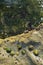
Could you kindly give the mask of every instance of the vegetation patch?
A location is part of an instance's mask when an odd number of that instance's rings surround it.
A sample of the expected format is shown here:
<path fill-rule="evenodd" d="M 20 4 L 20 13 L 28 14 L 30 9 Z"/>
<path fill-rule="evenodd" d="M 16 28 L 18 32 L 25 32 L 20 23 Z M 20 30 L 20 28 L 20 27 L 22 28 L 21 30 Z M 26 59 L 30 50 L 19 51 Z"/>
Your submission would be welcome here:
<path fill-rule="evenodd" d="M 39 55 L 39 51 L 36 49 L 33 51 L 34 55 L 38 56 Z"/>
<path fill-rule="evenodd" d="M 25 55 L 26 51 L 24 49 L 21 51 L 22 55 Z"/>
<path fill-rule="evenodd" d="M 13 52 L 12 50 L 10 53 L 11 56 L 14 56 L 15 54 L 14 50 Z"/>

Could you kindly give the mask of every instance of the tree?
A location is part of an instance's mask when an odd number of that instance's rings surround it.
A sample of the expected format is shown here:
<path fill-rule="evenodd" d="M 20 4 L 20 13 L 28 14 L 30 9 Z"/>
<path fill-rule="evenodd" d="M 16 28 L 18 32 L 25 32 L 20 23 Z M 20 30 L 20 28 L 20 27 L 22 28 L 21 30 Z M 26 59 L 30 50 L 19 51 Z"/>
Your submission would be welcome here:
<path fill-rule="evenodd" d="M 23 17 L 27 20 L 31 21 L 30 22 L 35 24 L 37 20 L 39 23 L 40 19 L 40 13 L 39 2 L 36 0 L 21 0 L 21 4 L 18 6 L 21 7 L 20 10 L 21 13 L 20 13 L 22 16 Z"/>
<path fill-rule="evenodd" d="M 12 5 L 10 6 L 12 6 L 10 10 L 12 11 L 10 12 L 13 12 L 12 18 L 13 16 L 14 18 L 15 19 L 11 18 L 13 20 L 11 21 L 16 21 L 17 25 L 16 23 L 17 26 L 18 22 L 20 23 L 20 20 L 18 19 L 23 19 L 21 20 L 26 21 L 25 23 L 25 25 L 28 20 L 28 23 L 31 23 L 31 25 L 35 25 L 39 23 L 40 21 L 40 13 L 39 2 L 36 0 L 17 0 L 18 3 L 17 4 L 15 3 Z M 14 23 L 16 22 L 14 22 L 12 22 Z M 21 21 L 21 23 L 22 23 L 22 22 Z"/>
<path fill-rule="evenodd" d="M 16 0 L 17 3 L 15 3 L 9 6 L 10 5 L 6 6 L 6 3 L 2 4 L 0 4 L 0 19 L 4 29 L 3 28 L 4 31 L 7 30 L 8 27 L 9 33 L 11 31 L 16 32 L 14 31 L 19 32 L 17 31 L 21 32 L 27 28 L 29 26 L 26 26 L 27 22 L 31 27 L 31 25 L 35 25 L 39 23 L 40 21 L 40 11 L 39 2 L 36 0 Z M 9 22 L 10 22 L 10 23 L 9 24 Z M 3 26 L 3 24 L 4 24 L 4 25 Z"/>

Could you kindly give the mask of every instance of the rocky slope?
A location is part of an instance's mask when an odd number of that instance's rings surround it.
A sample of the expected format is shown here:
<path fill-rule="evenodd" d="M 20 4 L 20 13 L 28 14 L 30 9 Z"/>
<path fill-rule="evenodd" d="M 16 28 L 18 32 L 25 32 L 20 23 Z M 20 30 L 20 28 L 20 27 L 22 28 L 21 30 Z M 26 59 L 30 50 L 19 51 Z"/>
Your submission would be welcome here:
<path fill-rule="evenodd" d="M 40 28 L 35 30 L 29 31 L 26 33 L 25 32 L 19 35 L 14 36 L 4 39 L 0 39 L 0 65 L 35 65 L 32 60 L 32 59 L 29 58 L 31 57 L 28 57 L 25 50 L 28 46 L 32 45 L 34 48 L 35 49 L 39 50 L 39 55 L 37 56 L 41 56 L 39 57 L 43 59 L 43 24 L 42 24 L 38 27 Z M 18 47 L 18 45 L 19 45 L 19 46 Z"/>

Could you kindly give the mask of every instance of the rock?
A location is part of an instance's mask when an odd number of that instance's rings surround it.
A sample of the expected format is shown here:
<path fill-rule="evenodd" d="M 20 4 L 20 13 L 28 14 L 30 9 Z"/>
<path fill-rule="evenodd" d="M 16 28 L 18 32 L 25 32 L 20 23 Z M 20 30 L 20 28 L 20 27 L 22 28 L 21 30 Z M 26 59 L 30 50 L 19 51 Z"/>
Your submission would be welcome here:
<path fill-rule="evenodd" d="M 32 36 L 31 34 L 30 39 L 36 42 L 41 42 L 43 38 L 42 39 L 42 34 L 40 32 L 42 31 L 35 31 L 37 30 L 33 31 Z"/>
<path fill-rule="evenodd" d="M 28 30 L 25 30 L 24 33 L 28 33 Z"/>
<path fill-rule="evenodd" d="M 36 31 L 39 31 L 40 29 L 41 28 L 36 28 Z"/>

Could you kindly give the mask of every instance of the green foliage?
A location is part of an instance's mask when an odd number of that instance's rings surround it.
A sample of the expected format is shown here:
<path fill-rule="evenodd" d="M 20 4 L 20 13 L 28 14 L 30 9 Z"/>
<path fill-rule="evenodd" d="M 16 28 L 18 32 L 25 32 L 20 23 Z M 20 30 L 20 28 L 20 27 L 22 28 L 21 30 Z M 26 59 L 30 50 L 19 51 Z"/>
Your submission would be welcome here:
<path fill-rule="evenodd" d="M 24 50 L 21 51 L 22 55 L 25 55 L 26 51 Z"/>
<path fill-rule="evenodd" d="M 42 10 L 40 14 L 41 16 L 42 18 L 43 16 L 43 12 Z"/>
<path fill-rule="evenodd" d="M 17 46 L 18 50 L 21 50 L 22 48 L 22 46 L 18 44 Z"/>
<path fill-rule="evenodd" d="M 11 51 L 10 55 L 13 56 L 15 55 L 15 52 L 13 51 Z"/>
<path fill-rule="evenodd" d="M 5 49 L 7 53 L 10 53 L 11 51 L 11 49 L 6 47 Z"/>
<path fill-rule="evenodd" d="M 36 49 L 33 51 L 34 55 L 38 56 L 39 55 L 39 51 Z"/>
<path fill-rule="evenodd" d="M 11 31 L 18 34 L 19 33 L 23 32 L 28 26 L 26 28 L 27 21 L 29 23 L 30 21 L 31 25 L 35 25 L 40 22 L 40 11 L 39 4 L 37 0 L 17 0 L 18 4 L 14 4 L 10 6 L 12 7 L 7 7 L 6 4 L 0 4 L 1 8 L 0 6 L 0 23 L 1 27 L 0 25 L 0 30 L 4 30 L 4 33 L 6 31 L 9 35 L 9 31 L 10 33 Z"/>

